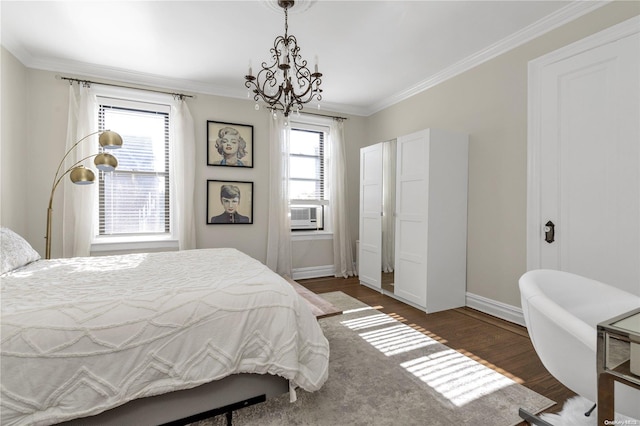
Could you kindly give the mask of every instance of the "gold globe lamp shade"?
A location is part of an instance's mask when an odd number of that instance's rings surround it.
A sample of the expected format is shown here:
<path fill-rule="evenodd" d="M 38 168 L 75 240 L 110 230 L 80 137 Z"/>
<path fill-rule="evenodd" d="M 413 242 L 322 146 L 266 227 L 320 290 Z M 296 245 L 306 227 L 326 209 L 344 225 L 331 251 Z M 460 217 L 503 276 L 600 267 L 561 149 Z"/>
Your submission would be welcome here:
<path fill-rule="evenodd" d="M 117 133 L 110 130 L 106 130 L 100 134 L 99 138 L 99 142 L 100 146 L 106 149 L 118 149 L 122 147 L 123 143 L 121 136 Z"/>
<path fill-rule="evenodd" d="M 112 172 L 117 168 L 118 162 L 116 157 L 108 153 L 103 152 L 97 155 L 94 159 L 94 163 L 96 167 L 100 170 L 104 172 Z"/>
<path fill-rule="evenodd" d="M 93 184 L 95 179 L 95 175 L 93 171 L 83 166 L 79 166 L 72 169 L 70 173 L 70 179 L 74 184 L 83 185 Z"/>
<path fill-rule="evenodd" d="M 94 132 L 82 138 L 69 148 L 63 157 L 54 176 L 47 213 L 47 219 L 45 255 L 45 259 L 50 259 L 51 249 L 51 235 L 52 207 L 55 190 L 65 175 L 69 174 L 71 180 L 74 184 L 81 185 L 91 185 L 95 180 L 95 174 L 92 170 L 85 167 L 80 163 L 86 160 L 93 157 L 95 166 L 100 170 L 104 172 L 111 172 L 115 170 L 118 164 L 116 157 L 106 152 L 101 152 L 96 154 L 92 154 L 77 161 L 65 170 L 63 168 L 65 160 L 76 147 L 83 141 L 99 133 L 98 141 L 101 147 L 105 149 L 117 149 L 122 147 L 123 143 L 122 137 L 117 133 L 110 130 Z"/>

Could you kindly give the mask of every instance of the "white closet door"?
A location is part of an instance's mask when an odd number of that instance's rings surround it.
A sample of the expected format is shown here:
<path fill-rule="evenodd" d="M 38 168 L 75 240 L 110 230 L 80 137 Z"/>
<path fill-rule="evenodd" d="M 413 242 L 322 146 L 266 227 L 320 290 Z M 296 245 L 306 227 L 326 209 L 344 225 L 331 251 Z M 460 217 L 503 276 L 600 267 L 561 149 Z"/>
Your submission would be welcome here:
<path fill-rule="evenodd" d="M 564 270 L 599 280 L 640 295 L 640 49 L 640 37 L 637 33 L 576 54 L 572 51 L 567 57 L 549 64 L 540 70 L 539 139 L 539 160 L 531 164 L 538 165 L 539 187 L 539 205 L 531 204 L 530 209 L 539 211 L 538 233 L 529 237 L 539 239 L 537 256 L 530 257 L 529 268 L 535 267 Z M 554 242 L 545 242 L 544 226 L 549 220 L 554 224 Z"/>
<path fill-rule="evenodd" d="M 360 149 L 360 211 L 359 254 L 359 279 L 363 283 L 376 288 L 381 288 L 382 254 L 382 215 L 383 173 L 383 144 L 381 143 Z"/>
<path fill-rule="evenodd" d="M 397 138 L 396 211 L 396 246 L 395 295 L 419 306 L 426 307 L 427 288 L 427 246 L 429 167 L 429 130 L 425 130 L 413 134 Z"/>

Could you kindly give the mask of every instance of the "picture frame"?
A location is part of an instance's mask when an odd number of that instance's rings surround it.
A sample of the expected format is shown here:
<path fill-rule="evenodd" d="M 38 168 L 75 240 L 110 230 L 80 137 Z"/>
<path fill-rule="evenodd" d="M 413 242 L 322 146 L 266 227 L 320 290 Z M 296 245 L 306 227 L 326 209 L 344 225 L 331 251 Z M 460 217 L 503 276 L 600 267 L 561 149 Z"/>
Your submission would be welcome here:
<path fill-rule="evenodd" d="M 206 218 L 207 224 L 231 224 L 235 225 L 242 224 L 253 224 L 253 182 L 243 181 L 207 180 L 207 189 Z"/>
<path fill-rule="evenodd" d="M 224 122 L 207 120 L 207 165 L 212 166 L 230 167 L 253 168 L 253 125 Z"/>

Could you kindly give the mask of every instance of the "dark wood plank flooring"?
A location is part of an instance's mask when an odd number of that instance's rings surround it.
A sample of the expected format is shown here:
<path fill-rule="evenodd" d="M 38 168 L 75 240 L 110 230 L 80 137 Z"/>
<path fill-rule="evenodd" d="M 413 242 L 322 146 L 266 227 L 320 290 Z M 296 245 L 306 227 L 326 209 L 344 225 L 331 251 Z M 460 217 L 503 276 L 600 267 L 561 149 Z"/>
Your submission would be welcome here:
<path fill-rule="evenodd" d="M 286 280 L 293 286 L 298 295 L 300 295 L 307 303 L 315 317 L 319 319 L 331 316 L 342 314 L 340 310 L 316 293 L 315 293 L 288 277 Z"/>
<path fill-rule="evenodd" d="M 559 412 L 564 402 L 575 394 L 550 375 L 540 361 L 532 345 L 525 328 L 467 307 L 428 314 L 360 284 L 357 277 L 345 279 L 328 277 L 302 280 L 297 280 L 301 285 L 318 294 L 334 291 L 341 291 L 388 314 L 450 347 L 498 371 L 519 383 L 558 403 L 545 411 L 550 412 Z M 527 422 L 521 422 L 518 426 L 527 426 Z"/>

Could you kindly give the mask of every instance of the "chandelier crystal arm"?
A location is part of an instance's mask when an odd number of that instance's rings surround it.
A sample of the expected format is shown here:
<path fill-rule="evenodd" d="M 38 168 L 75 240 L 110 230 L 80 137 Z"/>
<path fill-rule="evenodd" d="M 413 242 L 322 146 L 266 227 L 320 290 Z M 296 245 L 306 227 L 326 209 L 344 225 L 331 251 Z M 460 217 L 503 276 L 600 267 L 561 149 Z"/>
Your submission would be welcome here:
<path fill-rule="evenodd" d="M 277 92 L 270 96 L 266 91 L 268 85 L 272 91 L 277 85 L 277 77 L 275 72 L 271 69 L 265 67 L 265 63 L 263 63 L 263 69 L 258 73 L 257 78 L 253 81 L 247 81 L 245 85 L 249 88 L 251 82 L 255 88 L 254 93 L 255 93 L 254 100 L 258 101 L 261 97 L 265 102 L 270 103 L 270 101 L 278 101 L 283 91 L 283 86 L 277 86 Z M 258 83 L 261 76 L 263 80 L 259 88 Z"/>

